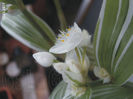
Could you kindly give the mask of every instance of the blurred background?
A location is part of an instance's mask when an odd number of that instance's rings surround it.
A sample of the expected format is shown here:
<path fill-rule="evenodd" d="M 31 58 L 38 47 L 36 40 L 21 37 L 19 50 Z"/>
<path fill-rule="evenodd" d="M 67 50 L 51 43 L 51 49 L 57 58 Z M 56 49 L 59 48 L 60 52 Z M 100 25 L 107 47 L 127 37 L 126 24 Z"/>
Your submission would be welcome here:
<path fill-rule="evenodd" d="M 10 36 L 0 27 L 0 99 L 48 99 L 49 95 L 56 86 L 62 79 L 61 75 L 58 74 L 52 67 L 46 68 L 44 68 L 38 65 L 32 57 L 32 55 L 35 51 L 25 46 L 18 41 L 14 39 Z M 65 16 L 69 26 L 73 25 L 73 22 L 77 22 L 80 27 L 86 29 L 89 33 L 93 35 L 96 24 L 99 14 L 102 2 L 102 0 L 60 0 L 60 3 Z M 59 32 L 59 21 L 56 13 L 56 9 L 53 0 L 23 0 L 27 8 L 33 12 L 47 22 L 52 29 L 57 33 Z"/>

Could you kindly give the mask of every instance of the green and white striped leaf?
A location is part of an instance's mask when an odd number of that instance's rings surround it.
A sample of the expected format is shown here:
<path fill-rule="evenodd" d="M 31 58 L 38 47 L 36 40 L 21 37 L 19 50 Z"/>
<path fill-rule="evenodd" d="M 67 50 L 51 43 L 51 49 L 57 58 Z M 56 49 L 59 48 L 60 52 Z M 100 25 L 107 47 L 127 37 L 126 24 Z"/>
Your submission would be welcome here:
<path fill-rule="evenodd" d="M 133 99 L 133 93 L 132 95 L 133 89 L 133 87 L 129 86 L 120 87 L 111 85 L 105 85 L 103 86 L 95 87 L 93 90 L 93 92 L 92 99 Z"/>
<path fill-rule="evenodd" d="M 103 4 L 101 10 L 98 22 L 95 33 L 94 41 L 95 49 L 95 53 L 98 66 L 103 67 L 110 73 L 113 78 L 113 83 L 119 85 L 120 85 L 124 84 L 131 75 L 133 72 L 133 60 L 132 62 L 133 54 L 133 12 L 133 0 L 103 0 Z"/>
<path fill-rule="evenodd" d="M 91 99 L 92 91 L 90 88 L 86 91 L 86 93 L 81 96 L 77 98 L 78 97 L 69 96 L 65 98 L 64 98 L 67 87 L 67 84 L 63 81 L 60 83 L 59 84 L 54 90 L 50 96 L 50 99 Z"/>
<path fill-rule="evenodd" d="M 59 83 L 50 96 L 50 99 L 62 99 L 65 94 L 66 88 L 67 88 L 67 84 L 63 81 Z"/>
<path fill-rule="evenodd" d="M 0 2 L 2 2 L 8 4 L 16 4 L 15 0 L 0 0 Z"/>
<path fill-rule="evenodd" d="M 49 26 L 38 17 L 36 16 L 32 13 L 26 10 L 25 10 L 22 12 L 19 10 L 14 11 L 16 12 L 3 14 L 2 18 L 1 23 L 2 28 L 9 34 L 15 38 L 29 47 L 34 49 L 38 51 L 47 50 L 54 44 L 55 37 L 54 33 Z"/>
<path fill-rule="evenodd" d="M 121 87 L 112 85 L 103 85 L 93 86 L 92 90 L 92 94 L 90 98 L 91 99 L 133 99 L 133 93 L 132 95 L 133 89 L 133 83 L 125 83 L 127 84 Z M 67 85 L 66 83 L 62 82 L 56 87 L 56 88 L 53 92 L 50 97 L 50 99 L 63 99 L 63 95 L 64 96 Z M 89 96 L 88 94 L 88 97 L 86 93 L 84 96 L 85 97 L 76 98 L 72 97 L 67 99 L 90 99 L 88 98 Z M 89 94 L 91 93 L 87 93 Z"/>

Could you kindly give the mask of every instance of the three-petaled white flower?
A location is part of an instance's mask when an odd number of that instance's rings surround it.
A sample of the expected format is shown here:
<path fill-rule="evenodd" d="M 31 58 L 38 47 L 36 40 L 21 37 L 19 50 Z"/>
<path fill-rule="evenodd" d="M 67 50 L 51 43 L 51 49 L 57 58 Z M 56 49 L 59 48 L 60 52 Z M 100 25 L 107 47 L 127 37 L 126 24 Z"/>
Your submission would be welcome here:
<path fill-rule="evenodd" d="M 43 52 L 39 52 L 34 54 L 33 56 L 38 63 L 43 66 L 46 67 L 53 65 L 56 71 L 62 75 L 63 79 L 68 85 L 67 89 L 66 94 L 63 99 L 67 99 L 68 98 L 64 98 L 68 95 L 77 96 L 81 96 L 84 92 L 85 94 L 86 88 L 82 86 L 79 85 L 85 85 L 88 81 L 88 71 L 90 63 L 90 62 L 86 54 L 85 55 L 86 51 L 83 49 L 86 49 L 86 47 L 90 45 L 91 41 L 91 37 L 87 31 L 85 30 L 82 31 L 75 22 L 74 25 L 74 26 L 66 30 L 66 32 L 62 32 L 61 30 L 61 34 L 58 35 L 58 38 L 55 44 L 52 48 L 50 48 L 49 52 Z M 50 53 L 48 53 L 51 52 L 57 54 L 67 53 L 66 54 L 65 62 L 57 62 L 56 58 Z M 83 47 L 85 48 L 82 49 L 82 47 Z M 69 90 L 71 91 L 68 91 Z"/>
<path fill-rule="evenodd" d="M 85 30 L 82 31 L 75 22 L 74 25 L 74 26 L 70 28 L 65 31 L 61 31 L 61 34 L 59 34 L 56 42 L 54 46 L 52 48 L 51 47 L 49 51 L 56 54 L 60 54 L 68 52 L 75 48 L 75 47 L 80 46 L 80 47 L 84 46 L 88 46 L 88 43 L 89 45 L 91 41 L 91 37 L 87 31 Z"/>
<path fill-rule="evenodd" d="M 88 80 L 87 78 L 89 65 L 90 65 L 89 59 L 88 59 L 86 55 L 84 61 L 84 62 L 81 63 L 80 61 L 79 63 L 75 50 L 71 50 L 73 51 L 68 52 L 66 56 L 65 63 L 62 62 L 58 63 L 54 63 L 53 65 L 55 69 L 58 73 L 62 74 L 63 79 L 67 84 L 68 82 L 68 85 L 67 90 L 71 90 L 69 91 L 66 92 L 68 96 L 68 92 L 69 92 L 70 95 L 75 96 L 81 96 L 85 91 L 86 90 L 85 87 L 81 86 L 83 87 L 79 86 L 78 88 L 78 84 L 86 84 Z M 64 97 L 63 99 L 65 99 Z"/>
<path fill-rule="evenodd" d="M 68 86 L 67 90 L 72 90 L 69 93 L 69 95 L 76 96 L 81 96 L 85 91 L 86 90 L 85 87 L 80 87 L 82 86 L 77 87 L 79 83 L 80 84 L 86 84 L 88 80 L 87 78 L 89 65 L 91 65 L 88 63 L 90 63 L 88 58 L 87 57 L 86 55 L 84 61 L 85 62 L 80 63 L 78 60 L 77 55 L 75 51 L 76 50 L 71 50 L 73 51 L 68 52 L 66 56 L 65 62 L 59 62 L 57 63 L 53 61 L 57 59 L 50 53 L 48 52 L 40 52 L 33 54 L 33 56 L 37 62 L 41 65 L 45 67 L 49 67 L 49 66 L 53 65 L 53 66 L 57 72 L 61 74 L 63 78 L 63 79 L 67 84 L 68 82 Z M 80 54 L 81 56 L 79 57 L 82 57 L 81 52 Z"/>

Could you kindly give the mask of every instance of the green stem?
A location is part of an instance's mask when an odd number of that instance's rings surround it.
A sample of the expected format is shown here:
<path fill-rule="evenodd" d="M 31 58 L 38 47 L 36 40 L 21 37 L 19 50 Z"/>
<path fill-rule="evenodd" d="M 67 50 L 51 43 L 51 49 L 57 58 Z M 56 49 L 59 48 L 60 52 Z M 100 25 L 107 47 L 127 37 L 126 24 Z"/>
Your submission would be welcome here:
<path fill-rule="evenodd" d="M 81 65 L 81 58 L 77 47 L 75 48 L 76 54 Z"/>
<path fill-rule="evenodd" d="M 86 46 L 83 50 L 83 55 L 82 64 L 84 65 L 85 58 L 87 49 Z"/>
<path fill-rule="evenodd" d="M 65 17 L 60 4 L 59 0 L 54 0 L 55 5 L 57 12 L 58 17 L 60 22 L 61 29 L 64 30 L 66 29 L 66 23 L 67 25 Z"/>
<path fill-rule="evenodd" d="M 17 6 L 20 10 L 24 10 L 25 8 L 24 4 L 23 4 L 22 0 L 15 0 Z"/>

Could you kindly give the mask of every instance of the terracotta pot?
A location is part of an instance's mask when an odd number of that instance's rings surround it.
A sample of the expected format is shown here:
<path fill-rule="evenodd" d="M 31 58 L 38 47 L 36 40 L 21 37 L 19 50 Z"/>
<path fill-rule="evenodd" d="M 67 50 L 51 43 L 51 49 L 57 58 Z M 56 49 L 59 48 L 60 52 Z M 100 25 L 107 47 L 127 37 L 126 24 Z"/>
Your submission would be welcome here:
<path fill-rule="evenodd" d="M 11 90 L 10 92 L 9 88 L 3 87 L 1 88 L 0 89 L 0 99 L 13 99 L 12 97 Z"/>

